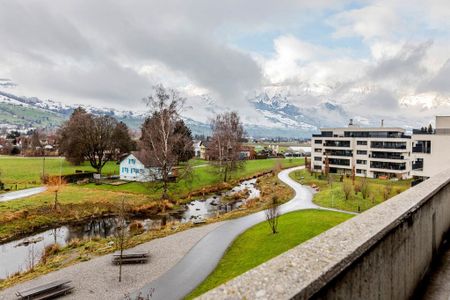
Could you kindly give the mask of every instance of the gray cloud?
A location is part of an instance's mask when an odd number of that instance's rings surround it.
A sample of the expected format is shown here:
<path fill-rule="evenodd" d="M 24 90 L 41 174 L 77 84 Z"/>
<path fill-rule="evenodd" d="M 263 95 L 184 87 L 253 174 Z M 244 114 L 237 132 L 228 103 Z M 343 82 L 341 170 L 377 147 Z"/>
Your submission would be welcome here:
<path fill-rule="evenodd" d="M 227 44 L 227 38 L 219 35 L 226 30 L 253 31 L 262 29 L 270 24 L 271 30 L 282 27 L 311 10 L 326 7 L 338 7 L 340 3 L 326 0 L 316 1 L 306 1 L 284 0 L 280 2 L 265 0 L 240 1 L 236 0 L 221 2 L 205 0 L 145 1 L 131 1 L 125 2 L 105 0 L 101 1 L 19 1 L 2 1 L 0 13 L 0 65 L 10 66 L 11 71 L 7 74 L 23 88 L 33 92 L 48 93 L 48 98 L 55 94 L 60 97 L 66 95 L 71 98 L 90 101 L 95 100 L 117 103 L 128 101 L 130 97 L 137 101 L 144 96 L 154 80 L 171 82 L 172 78 L 160 78 L 165 76 L 178 78 L 182 81 L 206 88 L 222 100 L 239 104 L 245 91 L 259 87 L 262 79 L 260 67 L 251 56 L 238 50 Z M 149 76 L 140 72 L 140 67 L 163 64 L 169 74 Z"/>
<path fill-rule="evenodd" d="M 422 92 L 435 91 L 444 94 L 450 95 L 450 58 L 429 81 L 423 83 L 418 89 L 418 90 Z"/>
<path fill-rule="evenodd" d="M 367 75 L 370 79 L 377 80 L 395 79 L 397 81 L 403 80 L 404 81 L 411 81 L 418 77 L 422 77 L 426 70 L 422 65 L 422 63 L 428 49 L 432 46 L 433 42 L 431 41 L 427 41 L 416 45 L 410 44 L 404 44 L 400 51 L 396 55 L 382 59 L 372 69 L 368 70 Z"/>

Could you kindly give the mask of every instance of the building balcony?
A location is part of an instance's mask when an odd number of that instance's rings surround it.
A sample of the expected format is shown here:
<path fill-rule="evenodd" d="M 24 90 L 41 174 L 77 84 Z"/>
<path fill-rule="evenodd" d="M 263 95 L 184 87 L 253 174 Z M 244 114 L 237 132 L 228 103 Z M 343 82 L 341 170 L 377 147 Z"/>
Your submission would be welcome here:
<path fill-rule="evenodd" d="M 347 169 L 351 170 L 353 168 L 349 165 L 345 165 L 333 164 L 329 164 L 330 169 L 331 168 L 335 168 L 340 169 L 338 168 Z"/>
<path fill-rule="evenodd" d="M 415 153 L 423 153 L 430 154 L 431 152 L 431 148 L 429 147 L 424 147 L 424 146 L 420 144 L 412 147 L 412 152 Z"/>
<path fill-rule="evenodd" d="M 370 158 L 373 160 L 394 160 L 401 161 L 408 160 L 408 158 L 404 156 L 397 152 L 388 152 L 390 153 L 377 154 L 371 153 L 373 154 L 369 154 L 369 158 Z"/>
<path fill-rule="evenodd" d="M 423 165 L 424 167 L 423 161 L 416 161 L 418 162 L 413 162 L 412 166 L 412 170 L 417 171 L 423 171 Z"/>

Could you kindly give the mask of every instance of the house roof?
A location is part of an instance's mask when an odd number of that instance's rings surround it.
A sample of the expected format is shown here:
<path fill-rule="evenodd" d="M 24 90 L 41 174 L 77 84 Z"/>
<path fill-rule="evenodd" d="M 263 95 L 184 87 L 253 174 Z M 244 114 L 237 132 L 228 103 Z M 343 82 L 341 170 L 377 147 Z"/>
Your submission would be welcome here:
<path fill-rule="evenodd" d="M 152 167 L 151 161 L 149 156 L 145 151 L 139 150 L 141 151 L 134 151 L 128 154 L 129 155 L 124 155 L 121 160 L 121 162 L 128 158 L 131 154 L 132 155 L 138 160 L 146 167 Z"/>

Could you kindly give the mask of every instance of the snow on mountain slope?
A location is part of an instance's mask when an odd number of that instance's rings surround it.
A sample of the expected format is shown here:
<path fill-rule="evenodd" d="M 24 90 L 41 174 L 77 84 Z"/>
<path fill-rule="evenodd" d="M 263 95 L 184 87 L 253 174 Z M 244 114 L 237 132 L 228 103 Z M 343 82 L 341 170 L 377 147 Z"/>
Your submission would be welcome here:
<path fill-rule="evenodd" d="M 311 132 L 317 131 L 319 127 L 338 125 L 346 122 L 348 117 L 345 111 L 339 106 L 330 102 L 317 103 L 308 103 L 305 94 L 283 90 L 271 89 L 258 94 L 248 100 L 250 111 L 239 111 L 247 131 L 251 136 L 277 136 L 294 137 L 309 136 Z M 4 103 L 11 107 L 25 107 L 29 109 L 33 109 L 55 115 L 62 119 L 67 119 L 76 107 L 81 106 L 91 113 L 111 115 L 126 123 L 131 127 L 138 129 L 146 115 L 146 111 L 118 110 L 113 108 L 97 107 L 86 105 L 69 105 L 51 100 L 43 100 L 36 98 L 21 97 L 0 91 L 0 103 Z M 189 96 L 182 112 L 183 117 L 195 134 L 209 134 L 209 120 L 216 114 L 231 109 L 216 101 L 208 95 Z M 10 109 L 10 114 L 14 115 L 16 113 Z M 28 123 L 32 124 L 34 120 L 30 119 Z M 302 103 L 299 106 L 293 103 Z M 39 126 L 39 122 L 33 126 Z"/>

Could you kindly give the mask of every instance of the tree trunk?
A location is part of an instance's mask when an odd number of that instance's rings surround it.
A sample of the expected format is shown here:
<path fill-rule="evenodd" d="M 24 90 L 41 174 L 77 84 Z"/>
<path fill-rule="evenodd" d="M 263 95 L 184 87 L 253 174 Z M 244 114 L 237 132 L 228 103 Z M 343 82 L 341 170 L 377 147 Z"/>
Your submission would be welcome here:
<path fill-rule="evenodd" d="M 55 191 L 55 196 L 54 207 L 55 211 L 57 209 L 58 197 L 58 191 Z"/>
<path fill-rule="evenodd" d="M 228 168 L 228 164 L 225 165 L 224 178 L 224 182 L 227 182 Z"/>

